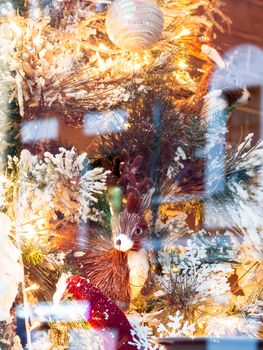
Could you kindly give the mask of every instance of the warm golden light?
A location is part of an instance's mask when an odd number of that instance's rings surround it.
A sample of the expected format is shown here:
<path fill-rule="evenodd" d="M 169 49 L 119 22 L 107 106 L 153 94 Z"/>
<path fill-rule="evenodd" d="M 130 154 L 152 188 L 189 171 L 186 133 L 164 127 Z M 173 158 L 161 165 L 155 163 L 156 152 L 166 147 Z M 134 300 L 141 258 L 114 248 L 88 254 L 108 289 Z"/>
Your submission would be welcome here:
<path fill-rule="evenodd" d="M 191 32 L 188 28 L 184 28 L 177 36 L 174 37 L 177 39 L 178 39 L 184 36 L 188 36 L 192 33 Z"/>
<path fill-rule="evenodd" d="M 178 66 L 182 69 L 186 69 L 188 67 L 187 63 L 183 60 L 181 60 L 178 62 Z"/>
<path fill-rule="evenodd" d="M 102 51 L 108 51 L 109 50 L 107 46 L 106 46 L 102 43 L 99 44 L 99 49 Z"/>
<path fill-rule="evenodd" d="M 18 24 L 13 21 L 11 21 L 9 25 L 11 29 L 15 32 L 15 33 L 19 38 L 22 34 L 22 30 L 19 26 Z"/>
<path fill-rule="evenodd" d="M 148 92 L 147 85 L 152 72 L 159 74 L 165 79 L 166 75 L 177 77 L 175 70 L 187 70 L 188 74 L 178 76 L 176 90 L 180 90 L 181 84 L 191 92 L 196 92 L 197 83 L 200 78 L 201 74 L 192 76 L 193 67 L 188 57 L 201 57 L 200 50 L 195 49 L 201 38 L 209 43 L 211 27 L 214 23 L 213 17 L 209 16 L 210 6 L 210 0 L 190 0 L 186 3 L 182 0 L 164 0 L 161 6 L 164 18 L 164 29 L 160 38 L 154 45 L 146 50 L 130 52 L 126 50 L 119 49 L 110 43 L 105 24 L 106 13 L 92 13 L 93 22 L 96 23 L 96 32 L 100 32 L 99 36 L 94 35 L 94 29 L 89 29 L 90 19 L 86 18 L 73 25 L 70 31 L 61 31 L 50 25 L 48 17 L 43 18 L 39 17 L 37 21 L 14 14 L 6 18 L 0 18 L 4 26 L 3 37 L 10 41 L 10 28 L 12 37 L 16 43 L 17 49 L 10 58 L 11 66 L 17 69 L 17 84 L 19 92 L 18 98 L 21 115 L 24 115 L 24 106 L 30 109 L 39 105 L 41 90 L 45 97 L 45 105 L 54 108 L 58 108 L 70 99 L 73 106 L 80 108 L 84 106 L 90 110 L 112 106 L 126 99 L 131 95 L 128 90 L 129 83 L 134 78 L 139 77 L 138 89 L 141 85 Z M 204 17 L 204 22 L 200 22 L 199 16 L 195 14 L 200 6 L 207 8 Z M 101 81 L 105 79 L 110 82 L 110 91 L 105 92 L 105 87 L 102 83 L 94 85 L 94 80 Z M 221 17 L 221 12 L 213 5 L 213 14 L 217 13 Z M 97 93 L 101 96 L 99 100 L 95 97 Z M 112 94 L 117 97 L 112 102 Z M 202 62 L 200 68 L 205 68 Z M 29 101 L 26 105 L 23 101 Z"/>
<path fill-rule="evenodd" d="M 30 292 L 36 290 L 40 289 L 39 288 L 39 285 L 35 284 L 32 284 L 32 285 L 26 288 L 25 291 L 26 292 Z"/>
<path fill-rule="evenodd" d="M 40 48 L 43 43 L 43 37 L 42 39 L 40 32 L 38 35 L 33 38 L 33 42 L 37 48 Z"/>

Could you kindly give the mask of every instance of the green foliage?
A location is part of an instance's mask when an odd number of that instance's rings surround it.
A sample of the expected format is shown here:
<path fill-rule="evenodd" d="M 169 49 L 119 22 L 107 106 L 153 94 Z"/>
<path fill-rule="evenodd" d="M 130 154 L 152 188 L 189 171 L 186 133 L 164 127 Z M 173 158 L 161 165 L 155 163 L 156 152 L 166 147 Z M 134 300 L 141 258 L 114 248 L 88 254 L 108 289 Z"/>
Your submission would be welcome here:
<path fill-rule="evenodd" d="M 19 113 L 19 108 L 17 102 L 13 100 L 9 105 L 8 122 L 8 130 L 5 137 L 5 141 L 7 142 L 7 147 L 5 151 L 4 160 L 5 163 L 7 163 L 8 156 L 18 156 L 20 145 L 20 135 L 21 117 Z"/>
<path fill-rule="evenodd" d="M 198 116 L 190 116 L 187 121 L 185 125 L 185 133 L 188 145 L 195 150 L 200 148 L 201 149 L 205 146 L 206 140 L 206 132 L 204 124 L 203 124 Z"/>
<path fill-rule="evenodd" d="M 104 228 L 110 231 L 111 229 L 111 218 L 110 207 L 107 198 L 107 192 L 105 191 L 99 198 L 97 206 L 98 210 L 102 213 L 102 218 Z"/>

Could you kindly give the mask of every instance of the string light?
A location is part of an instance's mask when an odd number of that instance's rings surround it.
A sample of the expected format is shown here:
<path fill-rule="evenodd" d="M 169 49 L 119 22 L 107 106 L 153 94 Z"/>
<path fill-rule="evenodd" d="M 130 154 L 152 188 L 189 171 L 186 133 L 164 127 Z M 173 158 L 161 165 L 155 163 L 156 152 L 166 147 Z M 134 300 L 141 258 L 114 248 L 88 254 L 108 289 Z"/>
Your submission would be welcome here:
<path fill-rule="evenodd" d="M 182 69 L 186 69 L 188 67 L 187 63 L 183 60 L 181 60 L 178 62 L 178 66 Z"/>
<path fill-rule="evenodd" d="M 188 28 L 184 28 L 176 37 L 175 35 L 175 39 L 178 39 L 184 36 L 188 36 L 192 33 L 191 32 Z"/>
<path fill-rule="evenodd" d="M 89 26 L 85 19 L 81 20 L 72 27 L 72 31 L 66 31 L 50 26 L 44 18 L 39 17 L 37 21 L 19 16 L 15 14 L 1 20 L 11 28 L 13 38 L 16 42 L 17 49 L 12 59 L 18 71 L 19 99 L 18 98 L 21 115 L 24 110 L 24 100 L 31 101 L 25 105 L 30 110 L 38 106 L 41 99 L 40 90 L 45 97 L 45 106 L 61 111 L 61 106 L 67 105 L 68 114 L 72 116 L 72 123 L 67 117 L 67 123 L 76 125 L 76 120 L 73 116 L 77 113 L 83 115 L 88 110 L 111 108 L 123 101 L 131 98 L 130 89 L 130 81 L 135 82 L 134 89 L 144 86 L 146 92 L 152 77 L 152 73 L 161 75 L 164 79 L 170 76 L 175 68 L 184 69 L 186 63 L 180 63 L 179 67 L 174 64 L 174 56 L 179 57 L 183 56 L 187 62 L 191 56 L 202 58 L 201 68 L 205 65 L 203 56 L 195 47 L 194 43 L 199 43 L 203 35 L 211 39 L 211 27 L 215 24 L 214 15 L 223 16 L 219 6 L 211 5 L 211 0 L 165 0 L 160 3 L 164 18 L 164 27 L 162 35 L 155 45 L 137 56 L 128 51 L 119 49 L 112 45 L 109 41 L 105 23 L 107 12 L 92 12 L 92 22 L 95 26 L 89 31 Z M 187 81 L 191 87 L 189 91 L 197 92 L 191 88 L 195 85 L 185 76 L 183 80 L 184 91 L 188 89 Z M 204 21 L 201 22 L 197 10 L 201 7 L 205 8 L 204 15 Z M 197 83 L 201 75 L 194 75 L 189 71 L 189 77 Z M 180 89 L 180 79 L 175 87 L 178 95 Z M 104 84 L 96 83 L 106 81 L 110 83 L 107 90 Z M 95 29 L 101 35 L 94 35 Z M 34 92 L 30 87 L 35 85 Z M 100 100 L 96 99 L 99 94 Z M 135 77 L 139 78 L 137 83 Z M 57 84 L 53 83 L 55 78 Z"/>
<path fill-rule="evenodd" d="M 35 284 L 32 284 L 32 285 L 26 288 L 25 287 L 25 292 L 28 292 L 26 293 L 37 290 L 39 289 L 39 285 Z"/>

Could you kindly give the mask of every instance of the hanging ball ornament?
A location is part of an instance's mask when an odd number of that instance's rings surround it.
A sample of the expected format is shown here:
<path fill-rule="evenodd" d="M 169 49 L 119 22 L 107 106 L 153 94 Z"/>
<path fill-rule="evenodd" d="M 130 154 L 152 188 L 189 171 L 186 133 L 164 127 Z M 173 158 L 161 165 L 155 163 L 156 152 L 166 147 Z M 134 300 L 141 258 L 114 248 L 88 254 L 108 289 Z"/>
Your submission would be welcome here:
<path fill-rule="evenodd" d="M 118 47 L 122 49 L 134 52 L 137 52 L 151 48 L 156 43 L 161 39 L 164 22 L 162 11 L 154 0 L 114 0 L 108 11 L 106 19 L 106 27 L 108 35 L 112 42 Z"/>

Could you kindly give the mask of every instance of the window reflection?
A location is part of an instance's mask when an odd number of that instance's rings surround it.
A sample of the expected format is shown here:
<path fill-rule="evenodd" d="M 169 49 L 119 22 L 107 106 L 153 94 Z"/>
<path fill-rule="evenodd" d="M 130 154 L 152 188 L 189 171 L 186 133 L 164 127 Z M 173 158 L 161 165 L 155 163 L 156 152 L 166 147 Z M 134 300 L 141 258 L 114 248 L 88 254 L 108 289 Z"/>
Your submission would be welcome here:
<path fill-rule="evenodd" d="M 84 117 L 84 134 L 89 136 L 94 135 L 112 133 L 120 132 L 126 129 L 128 120 L 128 115 L 126 111 L 118 109 L 120 110 L 115 110 L 107 112 L 93 112 L 87 113 Z"/>
<path fill-rule="evenodd" d="M 26 121 L 22 122 L 21 129 L 21 141 L 24 143 L 33 143 L 39 141 L 57 140 L 59 133 L 59 124 L 57 119 L 56 118 L 52 118 L 50 119 L 42 119 L 38 120 Z"/>

